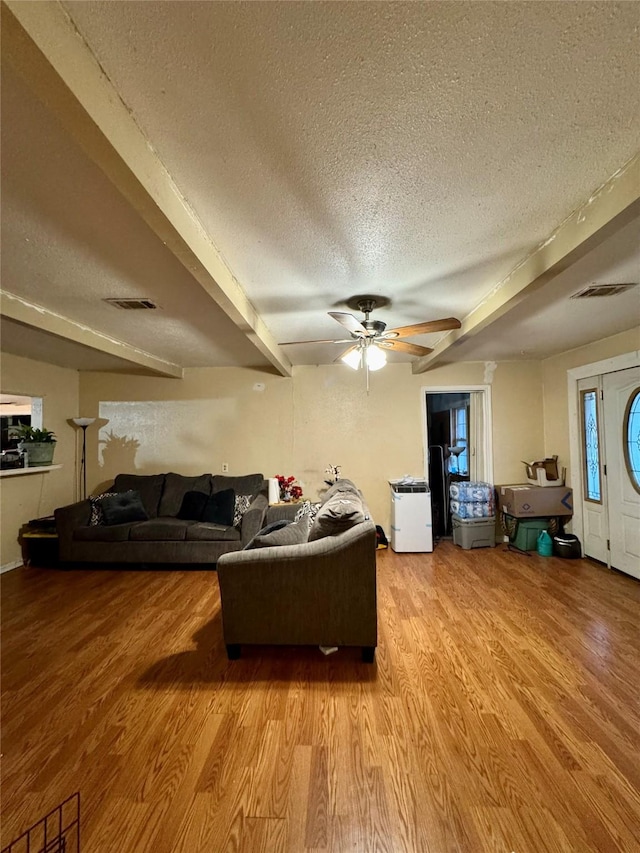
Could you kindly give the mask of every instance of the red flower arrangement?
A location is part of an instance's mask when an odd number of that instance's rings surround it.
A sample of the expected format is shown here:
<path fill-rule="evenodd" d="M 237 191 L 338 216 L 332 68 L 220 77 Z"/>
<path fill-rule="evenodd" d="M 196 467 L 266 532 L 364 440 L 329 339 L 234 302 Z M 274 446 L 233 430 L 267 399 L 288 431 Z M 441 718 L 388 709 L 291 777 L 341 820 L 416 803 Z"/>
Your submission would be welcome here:
<path fill-rule="evenodd" d="M 290 501 L 297 500 L 303 496 L 303 490 L 296 482 L 296 478 L 292 476 L 287 477 L 283 475 L 276 475 L 279 484 L 280 498 L 283 501 Z"/>

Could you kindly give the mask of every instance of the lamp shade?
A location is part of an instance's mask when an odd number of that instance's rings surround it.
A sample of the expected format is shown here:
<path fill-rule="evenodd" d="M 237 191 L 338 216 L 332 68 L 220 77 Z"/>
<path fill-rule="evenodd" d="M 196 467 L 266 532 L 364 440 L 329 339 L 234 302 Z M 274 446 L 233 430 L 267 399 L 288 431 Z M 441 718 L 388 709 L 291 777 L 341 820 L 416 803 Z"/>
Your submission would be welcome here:
<path fill-rule="evenodd" d="M 73 423 L 74 423 L 78 426 L 82 427 L 86 427 L 90 425 L 95 422 L 96 418 L 88 417 L 78 417 L 76 418 L 72 418 Z"/>
<path fill-rule="evenodd" d="M 386 353 L 380 348 L 374 344 L 367 347 L 365 354 L 369 370 L 374 371 L 378 370 L 385 366 L 387 362 Z"/>
<path fill-rule="evenodd" d="M 354 349 L 349 351 L 342 356 L 341 360 L 350 367 L 355 370 L 359 369 L 361 362 L 361 353 L 359 349 Z"/>

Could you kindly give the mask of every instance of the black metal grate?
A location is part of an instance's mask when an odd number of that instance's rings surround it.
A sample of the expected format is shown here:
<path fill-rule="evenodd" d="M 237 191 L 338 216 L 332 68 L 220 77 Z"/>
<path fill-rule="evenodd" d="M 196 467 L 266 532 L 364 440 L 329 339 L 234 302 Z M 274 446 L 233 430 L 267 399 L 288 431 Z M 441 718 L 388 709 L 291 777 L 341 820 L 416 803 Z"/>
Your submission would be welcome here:
<path fill-rule="evenodd" d="M 0 853 L 80 853 L 80 793 L 76 792 L 61 803 L 41 819 L 28 828 L 25 832 L 3 849 Z"/>

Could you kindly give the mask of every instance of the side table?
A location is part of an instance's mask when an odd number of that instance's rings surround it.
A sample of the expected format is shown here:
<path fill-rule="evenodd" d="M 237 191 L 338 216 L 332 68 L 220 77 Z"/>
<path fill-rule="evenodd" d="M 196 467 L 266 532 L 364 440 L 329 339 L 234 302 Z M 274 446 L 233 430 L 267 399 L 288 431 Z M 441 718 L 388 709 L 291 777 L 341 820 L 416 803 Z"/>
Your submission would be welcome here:
<path fill-rule="evenodd" d="M 23 547 L 23 558 L 26 566 L 45 567 L 57 565 L 59 557 L 58 552 L 58 535 L 51 518 L 32 519 L 25 527 L 21 535 L 21 539 Z"/>

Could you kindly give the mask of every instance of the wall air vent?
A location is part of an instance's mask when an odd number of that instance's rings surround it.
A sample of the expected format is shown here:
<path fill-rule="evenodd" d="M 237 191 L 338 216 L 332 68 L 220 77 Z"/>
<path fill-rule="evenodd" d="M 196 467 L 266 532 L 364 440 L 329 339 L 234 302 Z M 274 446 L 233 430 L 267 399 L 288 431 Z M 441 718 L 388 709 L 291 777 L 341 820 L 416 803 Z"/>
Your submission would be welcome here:
<path fill-rule="evenodd" d="M 151 300 L 143 298 L 108 298 L 103 301 L 117 308 L 125 310 L 149 310 L 159 308 L 159 306 Z"/>
<path fill-rule="evenodd" d="M 618 295 L 632 288 L 637 286 L 637 283 L 617 283 L 615 284 L 591 285 L 572 295 L 570 299 L 583 299 L 597 297 L 606 297 Z"/>

